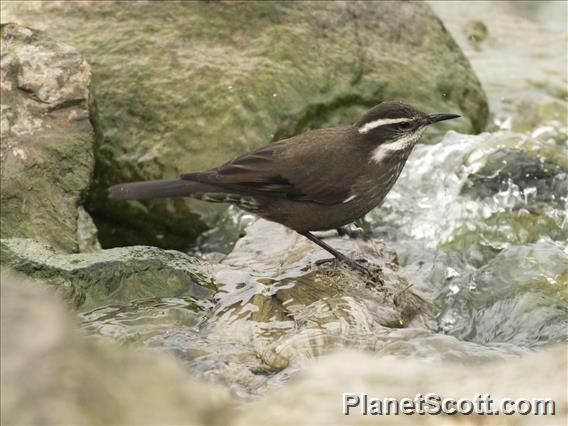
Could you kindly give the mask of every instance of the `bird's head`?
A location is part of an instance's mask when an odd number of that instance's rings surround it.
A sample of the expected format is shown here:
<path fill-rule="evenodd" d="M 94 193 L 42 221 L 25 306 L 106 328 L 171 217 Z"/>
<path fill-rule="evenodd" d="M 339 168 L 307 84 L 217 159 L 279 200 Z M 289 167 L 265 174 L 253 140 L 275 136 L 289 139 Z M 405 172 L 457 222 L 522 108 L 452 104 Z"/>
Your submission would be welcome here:
<path fill-rule="evenodd" d="M 382 156 L 391 153 L 410 150 L 418 141 L 427 126 L 434 123 L 460 117 L 456 114 L 445 113 L 427 114 L 409 105 L 399 102 L 384 102 L 376 106 L 365 114 L 355 125 L 359 134 L 372 143 L 384 147 L 380 150 Z"/>

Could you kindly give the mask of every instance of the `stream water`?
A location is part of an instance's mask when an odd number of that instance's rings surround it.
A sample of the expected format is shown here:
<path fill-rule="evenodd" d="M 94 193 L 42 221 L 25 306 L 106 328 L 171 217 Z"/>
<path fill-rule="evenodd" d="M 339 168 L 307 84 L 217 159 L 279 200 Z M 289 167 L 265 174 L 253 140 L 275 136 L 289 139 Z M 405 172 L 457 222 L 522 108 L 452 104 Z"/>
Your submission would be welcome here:
<path fill-rule="evenodd" d="M 400 272 L 413 286 L 413 291 L 432 304 L 431 315 L 420 315 L 405 328 L 386 327 L 378 304 L 357 293 L 318 296 L 319 287 L 314 288 L 314 301 L 294 312 L 294 318 L 279 315 L 263 298 L 289 292 L 314 278 L 302 269 L 312 247 L 299 244 L 295 234 L 275 227 L 270 241 L 263 237 L 262 227 L 270 225 L 256 223 L 230 257 L 212 269 L 221 290 L 214 301 L 169 298 L 139 301 L 124 307 L 109 306 L 82 314 L 85 328 L 93 334 L 162 351 L 173 351 L 197 373 L 228 385 L 236 396 L 246 399 L 286 382 L 288 378 L 307 366 L 311 360 L 338 347 L 353 347 L 376 352 L 378 356 L 476 363 L 517 356 L 543 346 L 567 340 L 568 320 L 568 195 L 566 53 L 565 27 L 546 11 L 543 23 L 531 22 L 522 17 L 527 11 L 503 10 L 505 6 L 484 4 L 469 7 L 432 4 L 465 50 L 487 91 L 493 113 L 486 133 L 472 136 L 450 132 L 437 144 L 416 146 L 401 176 L 382 207 L 367 215 L 366 222 L 378 247 L 383 243 L 397 252 Z M 222 226 L 203 235 L 194 251 L 213 261 L 221 259 L 253 217 L 230 208 Z M 485 40 L 471 42 L 469 13 L 490 29 Z M 495 24 L 505 16 L 511 17 L 510 26 Z M 348 244 L 339 238 L 333 244 Z M 287 298 L 279 298 L 285 306 Z"/>

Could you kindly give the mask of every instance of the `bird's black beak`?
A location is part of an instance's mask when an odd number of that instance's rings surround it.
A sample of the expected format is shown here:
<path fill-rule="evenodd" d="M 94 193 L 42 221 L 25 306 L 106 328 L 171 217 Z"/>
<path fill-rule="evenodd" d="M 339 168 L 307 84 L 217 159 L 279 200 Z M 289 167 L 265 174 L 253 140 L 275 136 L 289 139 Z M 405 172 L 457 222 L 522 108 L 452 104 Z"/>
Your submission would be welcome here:
<path fill-rule="evenodd" d="M 429 114 L 426 118 L 426 122 L 428 125 L 431 124 L 438 122 L 452 119 L 461 117 L 459 116 L 461 115 L 446 113 L 438 113 L 434 114 Z"/>

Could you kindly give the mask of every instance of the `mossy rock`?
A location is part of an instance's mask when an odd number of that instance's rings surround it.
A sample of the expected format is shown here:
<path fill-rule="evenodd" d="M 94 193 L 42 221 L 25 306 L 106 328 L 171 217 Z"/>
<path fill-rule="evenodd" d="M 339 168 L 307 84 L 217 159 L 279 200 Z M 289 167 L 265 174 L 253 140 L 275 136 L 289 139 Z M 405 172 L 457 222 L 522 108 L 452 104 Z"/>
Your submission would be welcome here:
<path fill-rule="evenodd" d="M 104 250 L 92 253 L 70 254 L 58 254 L 48 245 L 28 239 L 1 239 L 2 266 L 11 268 L 32 278 L 41 280 L 53 286 L 72 307 L 85 311 L 109 304 L 125 304 L 138 299 L 161 297 L 177 297 L 192 296 L 198 298 L 210 297 L 215 288 L 207 273 L 206 268 L 193 258 L 183 253 L 174 251 L 165 251 L 157 248 L 137 246 Z"/>
<path fill-rule="evenodd" d="M 2 25 L 2 66 L 2 135 L 0 149 L 1 167 L 1 224 L 0 233 L 3 238 L 16 237 L 35 238 L 49 243 L 56 249 L 67 252 L 77 252 L 81 249 L 79 230 L 80 224 L 90 220 L 87 214 L 80 217 L 79 208 L 89 187 L 94 166 L 94 131 L 89 120 L 89 104 L 91 73 L 90 67 L 76 49 L 53 40 L 44 33 L 14 24 Z"/>
<path fill-rule="evenodd" d="M 431 141 L 450 128 L 463 132 L 482 131 L 488 112 L 486 97 L 467 59 L 427 4 L 415 2 L 170 2 L 166 4 L 106 2 L 60 4 L 40 3 L 35 9 L 16 4 L 4 6 L 13 16 L 50 29 L 55 36 L 78 47 L 93 66 L 99 136 L 97 151 L 96 181 L 88 205 L 100 227 L 103 246 L 138 243 L 183 249 L 212 222 L 217 208 L 186 199 L 138 203 L 112 202 L 106 198 L 106 187 L 117 182 L 174 177 L 182 172 L 209 168 L 251 149 L 313 128 L 351 124 L 373 105 L 385 100 L 402 100 L 429 112 L 457 112 L 464 118 L 442 124 L 429 133 Z"/>

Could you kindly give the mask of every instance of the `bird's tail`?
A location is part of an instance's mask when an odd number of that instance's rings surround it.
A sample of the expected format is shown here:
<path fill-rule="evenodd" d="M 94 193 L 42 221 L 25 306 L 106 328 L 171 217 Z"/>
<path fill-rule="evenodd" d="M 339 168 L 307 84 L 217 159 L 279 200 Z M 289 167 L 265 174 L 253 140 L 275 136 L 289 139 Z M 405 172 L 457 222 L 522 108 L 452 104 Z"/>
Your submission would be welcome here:
<path fill-rule="evenodd" d="M 176 197 L 191 196 L 192 194 L 208 192 L 218 192 L 218 187 L 217 189 L 205 184 L 181 179 L 146 181 L 118 184 L 110 187 L 108 191 L 110 198 L 116 200 L 138 200 L 156 198 Z"/>

